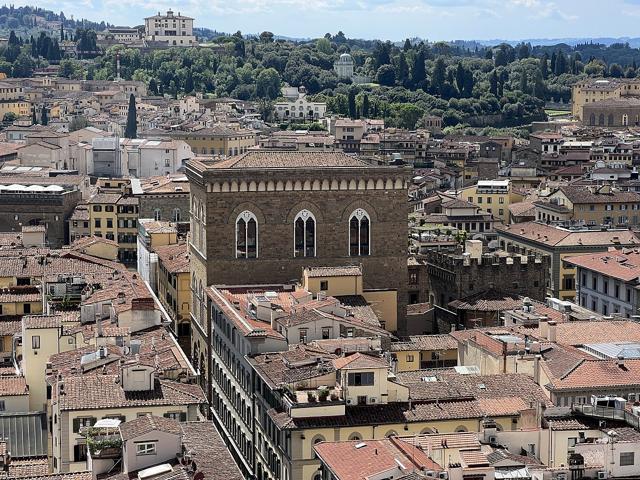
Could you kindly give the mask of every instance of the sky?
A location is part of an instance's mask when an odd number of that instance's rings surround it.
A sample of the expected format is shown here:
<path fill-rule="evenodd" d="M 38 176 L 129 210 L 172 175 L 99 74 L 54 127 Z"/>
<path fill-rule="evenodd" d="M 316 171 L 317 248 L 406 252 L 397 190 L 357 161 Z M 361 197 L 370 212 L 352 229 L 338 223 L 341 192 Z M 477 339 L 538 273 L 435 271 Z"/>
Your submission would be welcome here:
<path fill-rule="evenodd" d="M 11 0 L 14 5 L 35 5 L 81 18 L 131 26 L 143 23 L 143 18 L 170 9 L 194 17 L 196 27 L 205 27 L 225 32 L 259 33 L 266 30 L 279 35 L 301 38 L 316 38 L 328 32 L 335 33 L 341 30 L 350 38 L 401 40 L 408 37 L 419 37 L 430 41 L 444 40 L 556 38 L 640 37 L 640 0 L 352 0 L 37 0 Z"/>

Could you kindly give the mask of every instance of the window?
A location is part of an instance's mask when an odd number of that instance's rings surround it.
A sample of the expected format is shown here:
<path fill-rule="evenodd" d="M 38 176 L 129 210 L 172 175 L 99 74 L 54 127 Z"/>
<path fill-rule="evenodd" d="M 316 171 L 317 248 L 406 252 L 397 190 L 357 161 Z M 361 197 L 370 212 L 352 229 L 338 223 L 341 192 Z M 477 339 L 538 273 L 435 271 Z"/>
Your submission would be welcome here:
<path fill-rule="evenodd" d="M 300 329 L 299 332 L 299 339 L 300 343 L 305 343 L 307 342 L 308 330 L 306 329 Z"/>
<path fill-rule="evenodd" d="M 174 222 L 180 222 L 181 218 L 181 212 L 179 208 L 175 208 L 173 211 L 172 220 Z"/>
<path fill-rule="evenodd" d="M 155 455 L 156 453 L 156 443 L 154 442 L 151 442 L 147 443 L 140 443 L 136 445 L 136 453 L 138 456 L 147 455 Z"/>
<path fill-rule="evenodd" d="M 94 222 L 95 228 L 101 228 L 101 219 L 95 219 Z"/>
<path fill-rule="evenodd" d="M 73 419 L 73 433 L 79 433 L 82 427 L 90 427 L 96 423 L 97 419 L 96 417 L 80 417 Z"/>
<path fill-rule="evenodd" d="M 408 354 L 406 358 L 407 362 L 413 362 L 414 360 L 414 355 L 410 354 Z"/>
<path fill-rule="evenodd" d="M 322 339 L 330 339 L 331 337 L 331 327 L 323 327 L 322 330 Z"/>
<path fill-rule="evenodd" d="M 320 290 L 325 292 L 328 291 L 328 281 L 326 280 L 322 280 L 324 281 L 320 281 Z"/>
<path fill-rule="evenodd" d="M 296 216 L 294 222 L 294 257 L 316 257 L 316 222 L 315 218 L 311 212 L 305 209 L 299 212 Z"/>
<path fill-rule="evenodd" d="M 30 314 L 31 312 L 31 304 L 27 303 L 23 304 L 23 310 L 24 314 Z"/>
<path fill-rule="evenodd" d="M 33 336 L 32 337 L 32 349 L 39 349 L 40 347 L 40 337 L 39 335 L 35 335 Z"/>
<path fill-rule="evenodd" d="M 362 209 L 358 209 L 352 213 L 349 222 L 349 252 L 350 256 L 368 256 L 370 253 L 370 218 L 366 211 Z"/>
<path fill-rule="evenodd" d="M 154 220 L 156 221 L 160 221 L 161 219 L 161 210 L 157 208 L 155 209 L 154 210 Z"/>
<path fill-rule="evenodd" d="M 258 224 L 255 215 L 249 211 L 243 211 L 238 217 L 236 221 L 236 258 L 258 258 Z"/>
<path fill-rule="evenodd" d="M 184 422 L 187 420 L 187 416 L 186 412 L 170 412 L 163 414 L 163 417 L 168 418 L 170 418 L 174 420 Z"/>
<path fill-rule="evenodd" d="M 621 452 L 620 455 L 620 466 L 630 466 L 634 465 L 634 452 Z"/>
<path fill-rule="evenodd" d="M 74 462 L 79 462 L 86 461 L 87 459 L 87 448 L 86 444 L 77 444 L 79 445 L 74 445 Z"/>
<path fill-rule="evenodd" d="M 348 373 L 348 386 L 370 386 L 374 385 L 374 372 L 355 372 L 353 373 Z"/>

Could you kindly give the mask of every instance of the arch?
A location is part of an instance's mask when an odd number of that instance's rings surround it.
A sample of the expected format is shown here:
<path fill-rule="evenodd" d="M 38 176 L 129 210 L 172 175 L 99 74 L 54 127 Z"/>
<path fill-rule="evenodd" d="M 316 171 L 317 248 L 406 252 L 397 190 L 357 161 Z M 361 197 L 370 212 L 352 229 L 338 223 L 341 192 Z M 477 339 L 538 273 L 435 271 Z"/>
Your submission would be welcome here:
<path fill-rule="evenodd" d="M 390 190 L 393 189 L 393 183 L 392 179 L 387 179 L 385 184 L 385 188 L 386 190 Z"/>
<path fill-rule="evenodd" d="M 335 179 L 331 181 L 330 189 L 333 190 L 337 190 L 341 187 L 339 187 L 339 182 Z"/>
<path fill-rule="evenodd" d="M 311 441 L 311 444 L 314 445 L 318 443 L 326 441 L 326 438 L 322 435 L 320 434 L 318 434 L 314 436 Z"/>
<path fill-rule="evenodd" d="M 255 181 L 250 181 L 249 184 L 248 191 L 250 191 L 255 192 L 257 189 L 257 185 Z"/>
<path fill-rule="evenodd" d="M 347 190 L 348 188 L 348 184 L 346 179 L 344 179 L 340 181 L 339 189 L 342 190 Z"/>
<path fill-rule="evenodd" d="M 238 182 L 236 180 L 232 180 L 230 186 L 230 191 L 235 192 L 237 192 L 239 188 L 238 186 Z"/>
<path fill-rule="evenodd" d="M 456 427 L 455 430 L 456 433 L 461 433 L 466 432 L 469 430 L 464 425 L 460 425 Z"/>
<path fill-rule="evenodd" d="M 173 209 L 172 216 L 172 221 L 175 222 L 180 222 L 181 220 L 181 212 L 180 208 L 177 208 L 177 207 Z"/>
<path fill-rule="evenodd" d="M 392 429 L 388 431 L 387 431 L 384 436 L 387 437 L 396 436 L 398 435 L 396 431 Z"/>
<path fill-rule="evenodd" d="M 275 183 L 271 180 L 269 180 L 266 185 L 266 190 L 269 191 L 274 191 L 275 189 Z"/>
<path fill-rule="evenodd" d="M 236 233 L 235 240 L 235 258 L 258 258 L 258 220 L 255 214 L 248 210 L 245 210 L 236 217 L 235 228 Z"/>
<path fill-rule="evenodd" d="M 596 123 L 596 118 L 595 113 L 591 113 L 589 123 L 589 125 L 594 126 Z"/>
<path fill-rule="evenodd" d="M 241 181 L 239 187 L 239 191 L 244 192 L 246 192 L 248 189 L 248 185 L 246 181 Z"/>
<path fill-rule="evenodd" d="M 598 118 L 598 125 L 603 126 L 605 125 L 605 115 L 602 113 L 601 113 Z"/>
<path fill-rule="evenodd" d="M 366 188 L 366 182 L 364 179 L 360 179 L 357 184 L 357 189 L 360 190 L 365 190 Z"/>
<path fill-rule="evenodd" d="M 624 114 L 622 117 L 622 125 L 624 126 L 628 126 L 629 124 L 629 118 L 627 114 Z"/>
<path fill-rule="evenodd" d="M 276 191 L 280 191 L 284 190 L 284 182 L 280 180 L 279 179 L 276 183 L 275 188 Z"/>
<path fill-rule="evenodd" d="M 225 182 L 222 183 L 221 192 L 229 192 L 229 183 L 225 181 Z"/>
<path fill-rule="evenodd" d="M 349 190 L 356 190 L 357 186 L 356 180 L 355 179 L 351 179 L 349 182 L 348 187 Z"/>
<path fill-rule="evenodd" d="M 322 181 L 321 190 L 325 191 L 330 190 L 330 184 L 328 179 L 325 179 Z"/>
<path fill-rule="evenodd" d="M 394 189 L 402 189 L 404 185 L 404 182 L 402 178 L 397 178 L 395 181 Z"/>
<path fill-rule="evenodd" d="M 296 180 L 294 183 L 293 189 L 297 191 L 302 190 L 302 182 L 300 180 Z"/>
<path fill-rule="evenodd" d="M 436 433 L 434 429 L 429 427 L 426 427 L 421 430 L 420 434 L 431 434 Z"/>
<path fill-rule="evenodd" d="M 294 235 L 294 257 L 316 257 L 316 228 L 317 222 L 312 212 L 306 209 L 302 209 L 296 216 L 293 223 Z"/>
<path fill-rule="evenodd" d="M 217 193 L 219 193 L 221 189 L 220 184 L 219 182 L 214 182 L 212 185 L 211 191 Z"/>
<path fill-rule="evenodd" d="M 310 180 L 305 180 L 303 184 L 303 190 L 311 190 L 311 184 Z"/>
<path fill-rule="evenodd" d="M 352 212 L 349 218 L 348 228 L 349 232 L 349 256 L 366 256 L 370 255 L 371 245 L 371 219 L 367 211 L 361 208 L 358 208 Z"/>
<path fill-rule="evenodd" d="M 162 209 L 156 208 L 154 210 L 154 217 L 153 217 L 155 221 L 161 221 L 162 217 L 161 210 Z M 197 215 L 196 218 L 198 218 Z"/>
<path fill-rule="evenodd" d="M 285 186 L 285 191 L 289 191 L 293 190 L 293 185 L 292 181 L 288 180 L 287 179 Z"/>
<path fill-rule="evenodd" d="M 608 116 L 607 121 L 607 125 L 609 126 L 613 126 L 614 124 L 614 116 L 611 112 Z"/>
<path fill-rule="evenodd" d="M 316 179 L 312 183 L 311 190 L 319 190 L 321 189 L 321 185 L 320 181 Z"/>
<path fill-rule="evenodd" d="M 379 178 L 376 182 L 376 187 L 374 187 L 378 190 L 380 190 L 384 189 L 384 180 L 380 179 Z"/>
<path fill-rule="evenodd" d="M 257 191 L 262 192 L 266 191 L 266 183 L 263 181 L 259 181 L 257 187 Z"/>
<path fill-rule="evenodd" d="M 373 179 L 369 179 L 367 182 L 366 188 L 367 190 L 371 190 L 375 189 L 375 183 Z"/>
<path fill-rule="evenodd" d="M 363 437 L 360 433 L 356 431 L 357 432 L 353 432 L 349 435 L 348 440 L 352 441 L 353 440 L 362 440 L 363 438 Z"/>

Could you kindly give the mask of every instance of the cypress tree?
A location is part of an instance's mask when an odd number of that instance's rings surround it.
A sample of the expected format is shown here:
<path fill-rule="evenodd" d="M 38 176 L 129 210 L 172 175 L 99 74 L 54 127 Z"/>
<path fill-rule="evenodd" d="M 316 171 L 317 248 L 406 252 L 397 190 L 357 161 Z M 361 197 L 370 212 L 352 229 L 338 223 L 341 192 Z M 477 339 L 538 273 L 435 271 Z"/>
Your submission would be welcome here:
<path fill-rule="evenodd" d="M 41 124 L 45 126 L 48 125 L 48 114 L 47 110 L 46 105 L 43 105 L 42 107 L 41 118 Z"/>
<path fill-rule="evenodd" d="M 38 123 L 37 120 L 36 112 L 36 108 L 34 104 L 32 107 L 32 124 L 34 125 Z"/>
<path fill-rule="evenodd" d="M 137 138 L 137 119 L 136 108 L 135 97 L 132 93 L 130 96 L 129 103 L 127 118 L 127 122 L 124 136 L 126 138 L 133 139 Z"/>

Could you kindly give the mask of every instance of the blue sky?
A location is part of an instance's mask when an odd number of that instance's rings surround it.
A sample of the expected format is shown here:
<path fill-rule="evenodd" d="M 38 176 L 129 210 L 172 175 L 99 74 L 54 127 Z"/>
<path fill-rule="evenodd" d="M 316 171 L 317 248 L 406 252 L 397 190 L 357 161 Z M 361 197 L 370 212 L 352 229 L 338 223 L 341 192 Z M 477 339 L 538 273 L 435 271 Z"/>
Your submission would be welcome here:
<path fill-rule="evenodd" d="M 431 40 L 476 39 L 506 39 L 539 38 L 640 36 L 640 0 L 355 0 L 92 0 L 12 0 L 13 5 L 37 4 L 42 7 L 93 20 L 102 20 L 121 25 L 142 24 L 145 17 L 170 8 L 196 18 L 196 25 L 228 32 L 258 33 L 266 29 L 277 34 L 299 37 L 317 37 L 329 32 L 343 31 L 350 37 L 398 40 L 416 36 Z"/>

